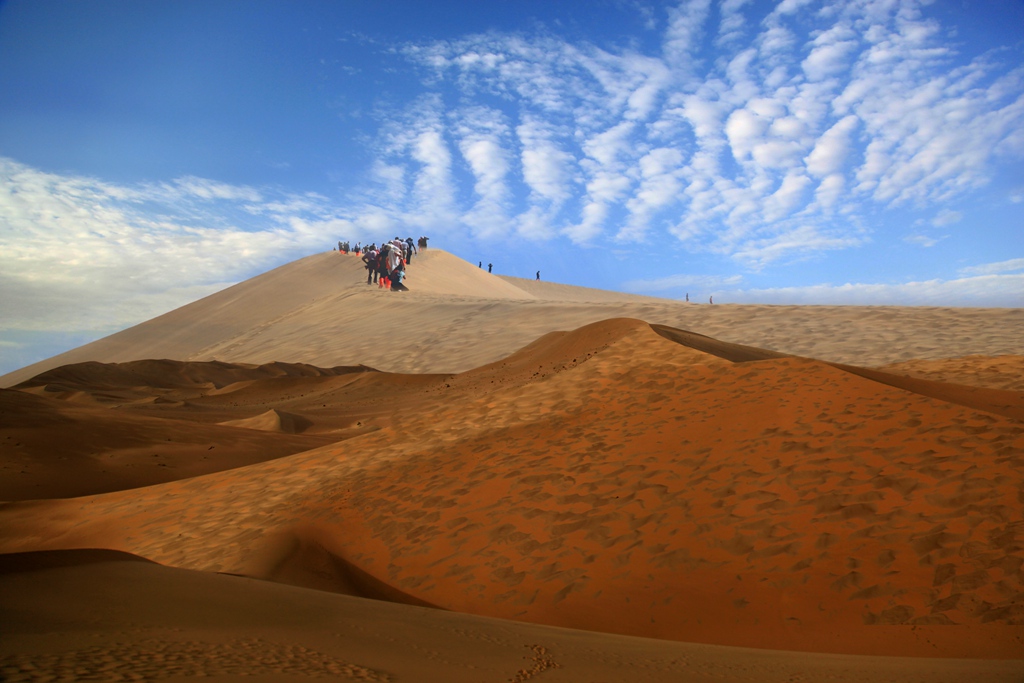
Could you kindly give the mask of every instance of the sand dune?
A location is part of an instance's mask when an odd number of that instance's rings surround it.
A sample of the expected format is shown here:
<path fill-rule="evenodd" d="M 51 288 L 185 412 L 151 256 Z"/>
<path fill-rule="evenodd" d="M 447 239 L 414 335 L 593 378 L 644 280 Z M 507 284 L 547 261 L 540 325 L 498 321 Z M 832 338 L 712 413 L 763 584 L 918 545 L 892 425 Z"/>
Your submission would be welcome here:
<path fill-rule="evenodd" d="M 305 451 L 338 440 L 330 436 L 287 433 L 261 433 L 233 427 L 203 424 L 190 420 L 163 419 L 109 410 L 76 402 L 54 400 L 18 391 L 0 389 L 0 500 L 16 500 L 71 497 L 133 488 L 200 475 Z M 188 406 L 170 404 L 188 411 Z"/>
<path fill-rule="evenodd" d="M 354 257 L 335 254 L 313 256 L 67 355 L 83 362 L 50 369 L 0 393 L 0 468 L 0 591 L 0 670 L 13 680 L 42 680 L 43 671 L 145 671 L 148 678 L 260 675 L 283 681 L 324 674 L 366 680 L 823 680 L 856 674 L 856 680 L 1019 680 L 1024 672 L 1024 400 L 1016 382 L 1022 343 L 1020 310 L 698 306 L 494 276 L 433 249 L 410 268 L 410 293 L 369 289 Z"/>
<path fill-rule="evenodd" d="M 933 360 L 912 360 L 885 366 L 878 369 L 891 373 L 937 381 L 1019 392 L 1024 391 L 1024 355 L 1003 355 L 998 357 L 982 356 L 970 356 Z"/>
<path fill-rule="evenodd" d="M 171 566 L 278 578 L 273 569 L 290 563 L 289 580 L 318 575 L 319 587 L 353 591 L 351 585 L 371 584 L 394 599 L 490 616 L 622 634 L 744 646 L 862 654 L 1010 657 L 1020 652 L 1024 611 L 1021 569 L 1024 528 L 1019 519 L 1024 422 L 894 387 L 818 361 L 787 357 L 735 362 L 720 357 L 736 347 L 721 345 L 719 356 L 671 341 L 639 320 L 610 320 L 569 333 L 548 335 L 502 362 L 406 390 L 419 398 L 384 418 L 377 431 L 289 457 L 194 479 L 75 500 L 11 504 L 2 511 L 4 552 L 97 546 L 127 551 Z M 74 531 L 50 532 L 57 520 L 74 520 Z"/>
<path fill-rule="evenodd" d="M 702 305 L 492 275 L 443 251 L 432 248 L 414 260 L 409 270 L 409 292 L 393 293 L 366 284 L 361 262 L 354 256 L 331 252 L 310 256 L 114 335 L 1 377 L 0 386 L 10 386 L 61 365 L 90 361 L 117 362 L 154 358 L 257 364 L 282 361 L 327 367 L 364 364 L 383 371 L 407 373 L 459 373 L 499 360 L 549 332 L 572 329 L 608 318 L 631 317 L 705 335 L 726 342 L 869 368 L 914 359 L 942 359 L 974 354 L 989 356 L 1024 354 L 1024 309 L 964 309 L 917 307 Z"/>
<path fill-rule="evenodd" d="M 0 556 L 0 602 L 6 609 L 0 625 L 0 672 L 8 682 L 43 680 L 46 671 L 69 678 L 172 680 L 302 682 L 313 678 L 349 681 L 415 681 L 419 683 L 456 683 L 548 681 L 555 683 L 637 683 L 855 680 L 861 683 L 968 681 L 1014 683 L 1020 680 L 1020 663 L 1011 661 L 865 657 L 795 653 L 681 643 L 568 630 L 387 603 L 222 575 L 168 568 L 109 551 L 64 552 Z"/>
<path fill-rule="evenodd" d="M 314 424 L 309 419 L 303 416 L 274 409 L 270 409 L 264 413 L 253 417 L 227 421 L 219 423 L 226 426 L 232 426 L 263 431 L 280 432 L 292 434 L 301 433 Z"/>

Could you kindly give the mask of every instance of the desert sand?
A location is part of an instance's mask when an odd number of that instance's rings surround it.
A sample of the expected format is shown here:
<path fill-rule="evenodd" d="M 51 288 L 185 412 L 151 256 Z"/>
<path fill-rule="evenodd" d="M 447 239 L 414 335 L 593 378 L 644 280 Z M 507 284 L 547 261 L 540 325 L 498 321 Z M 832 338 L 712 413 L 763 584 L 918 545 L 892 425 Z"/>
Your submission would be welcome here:
<path fill-rule="evenodd" d="M 369 287 L 354 255 L 314 255 L 0 380 L 0 542 L 0 671 L 8 680 L 97 679 L 303 680 L 310 677 L 408 681 L 924 681 L 1024 681 L 1024 311 L 1003 309 L 698 305 L 491 275 L 433 248 L 411 264 L 408 293 Z"/>

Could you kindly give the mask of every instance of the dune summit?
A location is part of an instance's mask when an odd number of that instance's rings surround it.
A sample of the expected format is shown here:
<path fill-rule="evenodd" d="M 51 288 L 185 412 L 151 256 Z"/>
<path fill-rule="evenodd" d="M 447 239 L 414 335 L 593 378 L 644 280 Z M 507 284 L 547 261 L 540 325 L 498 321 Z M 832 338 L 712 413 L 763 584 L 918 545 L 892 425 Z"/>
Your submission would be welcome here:
<path fill-rule="evenodd" d="M 462 635 L 444 647 L 443 667 L 408 680 L 482 680 L 458 661 L 490 672 L 484 680 L 641 680 L 749 680 L 785 680 L 810 669 L 823 678 L 858 671 L 859 680 L 949 680 L 1019 680 L 1024 660 L 1024 397 L 1008 379 L 1019 367 L 1018 311 L 979 334 L 993 355 L 957 362 L 934 359 L 950 341 L 935 334 L 907 343 L 924 357 L 880 370 L 854 365 L 830 345 L 850 317 L 885 318 L 886 311 L 793 310 L 780 309 L 780 320 L 812 319 L 835 363 L 630 317 L 609 317 L 569 330 L 545 332 L 513 352 L 458 372 L 408 374 L 376 371 L 348 358 L 361 330 L 335 334 L 338 362 L 323 368 L 289 357 L 261 365 L 254 361 L 134 361 L 126 357 L 56 368 L 1 392 L 0 435 L 7 501 L 0 509 L 3 606 L 13 616 L 6 641 L 51 652 L 54 644 L 25 636 L 46 624 L 74 623 L 79 610 L 105 612 L 86 600 L 46 598 L 46 580 L 87 587 L 121 575 L 135 617 L 107 615 L 94 628 L 108 642 L 129 622 L 197 629 L 188 609 L 161 625 L 150 586 L 163 580 L 203 595 L 238 590 L 213 651 L 190 655 L 194 672 L 238 675 L 201 667 L 201 661 L 243 661 L 254 631 L 236 619 L 266 601 L 315 621 L 312 595 L 366 629 L 391 629 L 412 646 L 393 653 L 383 638 L 343 652 L 320 638 L 316 666 L 282 645 L 260 671 L 335 671 L 364 680 L 397 680 L 432 639 L 416 629 L 427 623 Z M 415 260 L 407 293 L 355 290 L 317 313 L 335 320 L 362 295 L 376 299 L 382 317 L 399 311 L 416 331 L 446 320 L 445 306 L 480 311 L 534 305 L 534 329 L 557 325 L 551 316 L 677 306 L 679 316 L 702 315 L 712 308 L 660 302 L 579 291 L 554 299 L 566 286 L 509 289 L 515 282 L 456 267 L 415 299 Z M 228 335 L 221 349 L 286 348 L 315 315 L 298 325 L 276 320 Z M 158 663 L 155 641 L 132 635 L 126 651 Z M 438 341 L 437 357 L 458 365 L 464 339 Z M 482 298 L 456 293 L 461 271 Z M 904 350 L 869 347 L 867 357 L 900 357 Z M 348 268 L 345 255 L 305 263 Z M 22 607 L 26 595 L 38 596 L 41 617 Z M 490 642 L 498 649 L 484 657 L 467 642 Z M 94 661 L 78 650 L 53 662 Z M 296 633 L 282 626 L 272 636 L 294 642 Z M 587 651 L 605 653 L 603 668 L 588 660 Z M 132 328 L 139 349 L 151 331 Z M 114 354 L 114 336 L 94 347 Z M 831 653 L 826 661 L 788 651 Z M 687 643 L 735 649 L 695 651 Z M 505 668 L 515 650 L 523 668 Z M 988 362 L 1000 347 L 1018 351 Z M 154 664 L 157 677 L 178 674 Z M 87 433 L 73 449 L 59 445 Z"/>
<path fill-rule="evenodd" d="M 109 363 L 164 358 L 180 361 L 219 361 L 250 364 L 303 363 L 321 367 L 366 365 L 383 371 L 406 373 L 461 373 L 510 355 L 548 332 L 573 329 L 608 318 L 628 317 L 699 333 L 721 340 L 790 354 L 869 367 L 914 360 L 940 360 L 973 354 L 987 357 L 1024 354 L 1024 310 L 877 306 L 790 306 L 697 304 L 493 275 L 442 250 L 430 248 L 414 259 L 408 273 L 409 292 L 391 293 L 368 285 L 358 257 L 331 252 L 306 257 L 113 335 L 0 377 L 0 386 L 9 387 L 58 366 L 93 361 Z"/>

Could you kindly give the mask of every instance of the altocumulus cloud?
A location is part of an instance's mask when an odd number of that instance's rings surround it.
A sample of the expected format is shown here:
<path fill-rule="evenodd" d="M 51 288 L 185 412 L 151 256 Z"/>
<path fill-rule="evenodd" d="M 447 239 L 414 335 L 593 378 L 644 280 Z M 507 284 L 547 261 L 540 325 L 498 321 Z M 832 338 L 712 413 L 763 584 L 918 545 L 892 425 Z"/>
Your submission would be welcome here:
<path fill-rule="evenodd" d="M 162 184 L 116 185 L 90 178 L 50 175 L 0 157 L 0 280 L 0 315 L 4 328 L 27 331 L 76 330 L 111 331 L 202 297 L 260 269 L 281 255 L 306 253 L 330 243 L 331 236 L 351 231 L 349 222 L 334 218 L 319 195 L 271 195 L 264 191 L 190 177 Z"/>
<path fill-rule="evenodd" d="M 871 217 L 890 209 L 926 211 L 937 227 L 952 226 L 961 216 L 947 204 L 981 188 L 1024 153 L 1024 69 L 1009 50 L 961 56 L 916 0 L 863 0 L 848 3 L 784 0 L 771 7 L 745 0 L 687 0 L 648 20 L 659 47 L 646 53 L 541 34 L 492 33 L 394 47 L 420 79 L 417 91 L 397 106 L 379 109 L 364 185 L 344 190 L 344 200 L 275 188 L 241 186 L 197 177 L 134 185 L 43 172 L 0 158 L 0 315 L 7 330 L 113 330 L 170 309 L 294 256 L 323 249 L 341 236 L 366 241 L 396 232 L 460 239 L 554 241 L 572 244 L 615 243 L 616 249 L 647 254 L 652 243 L 731 260 L 751 272 L 818 254 L 847 250 L 872 241 Z M 951 280 L 734 291 L 732 300 L 871 303 L 940 303 L 1020 305 L 1021 274 L 995 263 Z M 684 279 L 630 284 L 658 291 L 687 286 Z M 740 283 L 725 277 L 697 283 L 726 290 Z M 919 235 L 906 238 L 924 246 L 942 238 Z"/>
<path fill-rule="evenodd" d="M 607 50 L 591 44 L 495 33 L 405 47 L 405 55 L 425 69 L 424 85 L 459 102 L 490 97 L 493 148 L 489 167 L 467 158 L 478 201 L 462 217 L 479 233 L 478 204 L 500 195 L 501 220 L 492 224 L 528 237 L 563 235 L 580 244 L 608 238 L 629 242 L 673 235 L 692 251 L 726 255 L 753 269 L 791 256 L 857 247 L 868 238 L 856 217 L 863 212 L 896 207 L 936 205 L 988 183 L 999 160 L 1017 158 L 1024 149 L 1024 68 L 1004 68 L 994 52 L 952 67 L 958 56 L 935 21 L 922 16 L 919 2 L 883 0 L 821 6 L 819 2 L 781 2 L 768 14 L 757 15 L 753 3 L 731 0 L 713 10 L 708 0 L 692 0 L 670 10 L 659 55 Z M 436 140 L 462 150 L 479 114 L 451 107 Z M 403 169 L 411 189 L 433 175 L 435 168 L 414 154 L 388 160 Z M 722 50 L 711 60 L 701 51 L 709 35 Z M 455 168 L 445 181 L 456 183 Z"/>
<path fill-rule="evenodd" d="M 983 275 L 947 280 L 934 280 L 889 284 L 848 283 L 841 285 L 825 284 L 801 287 L 753 289 L 718 289 L 714 294 L 731 302 L 775 304 L 906 305 L 950 306 L 954 301 L 957 305 L 1019 308 L 1024 305 L 1024 273 L 1005 275 Z"/>

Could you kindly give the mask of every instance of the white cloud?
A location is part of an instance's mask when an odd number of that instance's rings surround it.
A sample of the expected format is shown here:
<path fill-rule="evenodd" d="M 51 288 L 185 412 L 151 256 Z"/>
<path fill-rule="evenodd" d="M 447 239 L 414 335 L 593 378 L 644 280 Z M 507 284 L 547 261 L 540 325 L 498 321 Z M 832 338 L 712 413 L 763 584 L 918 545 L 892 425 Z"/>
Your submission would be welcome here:
<path fill-rule="evenodd" d="M 752 0 L 723 0 L 719 7 L 720 19 L 718 34 L 716 41 L 720 46 L 739 41 L 743 36 L 746 23 L 746 19 L 742 11 L 743 7 L 749 4 Z"/>
<path fill-rule="evenodd" d="M 0 158 L 0 267 L 5 323 L 56 327 L 111 319 L 126 324 L 283 258 L 287 254 L 325 248 L 341 237 L 370 241 L 406 228 L 452 238 L 508 236 L 587 243 L 611 234 L 623 241 L 677 238 L 687 251 L 727 257 L 750 269 L 860 246 L 868 242 L 865 217 L 899 205 L 939 228 L 961 221 L 958 201 L 1019 166 L 1024 149 L 1024 70 L 1013 47 L 980 55 L 961 55 L 913 0 L 868 0 L 846 3 L 782 0 L 768 13 L 750 0 L 687 0 L 669 9 L 660 53 L 642 54 L 637 47 L 621 50 L 545 35 L 491 33 L 403 47 L 397 53 L 423 70 L 422 94 L 404 105 L 381 110 L 365 184 L 340 199 L 191 177 L 133 186 L 45 173 Z M 840 297 L 924 297 L 927 290 L 987 302 L 974 288 L 1016 283 L 998 264 L 987 264 L 954 281 L 892 285 L 861 284 L 800 291 Z M 927 247 L 941 238 L 916 233 L 903 239 Z M 1016 180 L 999 201 L 1024 202 Z M 96 308 L 100 301 L 110 303 L 110 316 Z M 712 60 L 707 46 L 722 50 Z"/>
<path fill-rule="evenodd" d="M 626 282 L 622 284 L 623 289 L 630 292 L 647 293 L 662 292 L 672 290 L 714 291 L 727 287 L 734 287 L 742 282 L 743 277 L 739 275 L 723 276 L 705 275 L 675 274 L 661 278 L 634 280 Z"/>
<path fill-rule="evenodd" d="M 500 112 L 493 109 L 478 107 L 462 113 L 460 122 L 456 127 L 456 133 L 459 137 L 459 149 L 475 177 L 474 189 L 478 199 L 475 205 L 464 215 L 463 220 L 474 229 L 475 234 L 482 237 L 490 237 L 507 232 L 507 211 L 511 192 L 507 185 L 506 178 L 510 167 L 505 141 L 509 132 Z"/>
<path fill-rule="evenodd" d="M 917 305 L 942 306 L 1024 307 L 1024 274 L 1018 275 L 990 275 L 947 280 L 938 279 L 903 283 L 849 283 L 841 285 L 822 284 L 809 286 L 724 291 L 721 299 L 736 303 L 789 304 L 794 305 Z"/>
<path fill-rule="evenodd" d="M 810 80 L 815 81 L 838 75 L 850 67 L 849 57 L 858 46 L 854 32 L 846 26 L 837 26 L 819 35 L 813 42 L 814 47 L 801 64 L 802 69 Z"/>
<path fill-rule="evenodd" d="M 932 247 L 939 243 L 944 237 L 937 238 L 920 234 L 915 234 L 904 237 L 904 241 L 911 244 L 916 244 L 923 247 L 928 248 Z"/>
<path fill-rule="evenodd" d="M 845 177 L 841 174 L 836 173 L 825 177 L 821 182 L 815 192 L 815 203 L 826 211 L 835 207 L 843 196 L 846 188 L 846 182 Z"/>
<path fill-rule="evenodd" d="M 652 217 L 661 210 L 681 200 L 682 180 L 680 170 L 683 160 L 683 155 L 679 150 L 671 148 L 656 148 L 639 160 L 641 176 L 640 186 L 632 198 L 625 203 L 630 215 L 626 225 L 615 237 L 620 240 L 628 240 L 642 238 L 646 232 Z"/>
<path fill-rule="evenodd" d="M 1011 273 L 1015 271 L 1024 271 L 1024 258 L 1016 258 L 1003 261 L 991 263 L 965 268 L 960 270 L 960 275 L 991 275 L 1005 273 Z M 1024 296 L 1024 290 L 1020 293 Z"/>
<path fill-rule="evenodd" d="M 573 156 L 559 147 L 555 141 L 556 133 L 534 117 L 526 116 L 523 123 L 515 129 L 522 148 L 521 159 L 523 179 L 535 196 L 535 202 L 540 198 L 551 203 L 556 210 L 565 201 L 569 198 L 572 188 L 572 178 L 574 174 L 575 160 Z"/>
<path fill-rule="evenodd" d="M 325 250 L 340 238 L 358 239 L 359 227 L 337 216 L 314 195 L 289 195 L 191 178 L 160 185 L 118 185 L 84 177 L 51 175 L 0 157 L 0 291 L 0 328 L 12 330 L 111 330 L 133 324 L 206 295 L 271 264 L 314 250 Z M 196 200 L 181 204 L 184 193 Z M 231 222 L 230 215 L 248 222 Z"/>
<path fill-rule="evenodd" d="M 863 238 L 842 231 L 830 233 L 815 226 L 799 225 L 768 237 L 750 239 L 739 247 L 737 257 L 752 266 L 758 268 L 787 256 L 807 254 L 854 247 L 863 244 Z"/>
<path fill-rule="evenodd" d="M 850 150 L 851 141 L 850 136 L 857 127 L 859 122 L 856 116 L 848 115 L 836 123 L 819 138 L 814 148 L 805 160 L 808 172 L 815 176 L 822 177 L 835 174 L 842 170 Z"/>
<path fill-rule="evenodd" d="M 935 217 L 932 221 L 932 225 L 938 227 L 942 227 L 954 224 L 960 222 L 964 216 L 961 212 L 948 209 L 942 209 Z"/>
<path fill-rule="evenodd" d="M 764 217 L 769 221 L 776 221 L 790 214 L 795 207 L 801 204 L 806 190 L 811 184 L 810 179 L 801 173 L 793 172 L 786 176 L 777 191 L 765 199 Z"/>
<path fill-rule="evenodd" d="M 700 48 L 701 32 L 709 14 L 710 0 L 686 0 L 678 6 L 669 9 L 669 25 L 665 35 L 663 49 L 666 61 L 670 67 L 684 71 L 692 71 L 695 66 L 696 55 Z"/>

